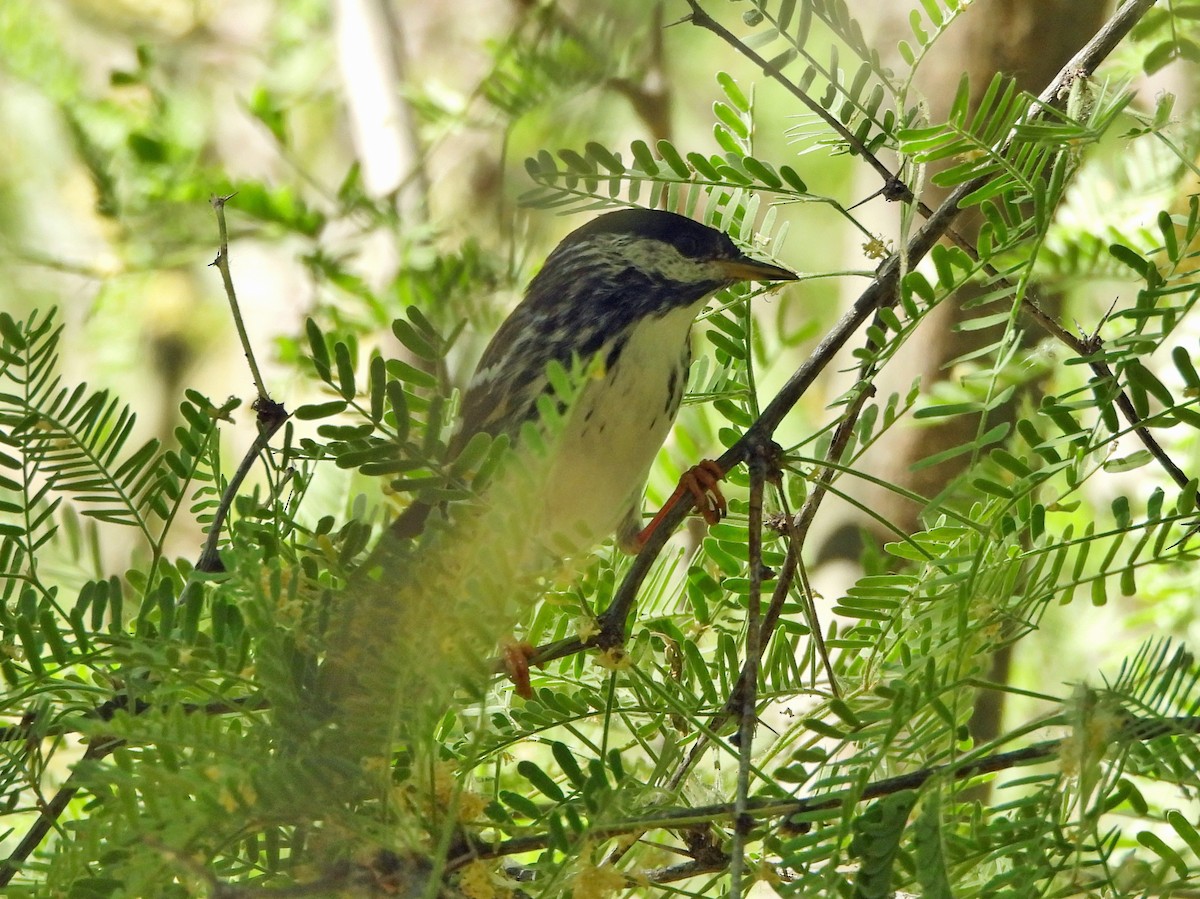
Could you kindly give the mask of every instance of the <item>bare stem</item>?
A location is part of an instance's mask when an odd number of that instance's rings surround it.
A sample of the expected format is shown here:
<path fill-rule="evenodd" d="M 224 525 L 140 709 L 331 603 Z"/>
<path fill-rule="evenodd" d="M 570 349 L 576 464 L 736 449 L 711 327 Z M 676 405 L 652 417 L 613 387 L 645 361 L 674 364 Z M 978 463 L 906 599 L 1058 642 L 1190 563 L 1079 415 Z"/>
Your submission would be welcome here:
<path fill-rule="evenodd" d="M 219 232 L 219 244 L 218 253 L 212 265 L 216 266 L 221 275 L 232 316 L 255 386 L 259 400 L 268 402 L 270 398 L 260 372 L 247 334 L 237 298 L 228 262 L 228 235 L 224 209 L 227 202 L 233 195 L 212 197 L 210 202 L 215 211 Z"/>

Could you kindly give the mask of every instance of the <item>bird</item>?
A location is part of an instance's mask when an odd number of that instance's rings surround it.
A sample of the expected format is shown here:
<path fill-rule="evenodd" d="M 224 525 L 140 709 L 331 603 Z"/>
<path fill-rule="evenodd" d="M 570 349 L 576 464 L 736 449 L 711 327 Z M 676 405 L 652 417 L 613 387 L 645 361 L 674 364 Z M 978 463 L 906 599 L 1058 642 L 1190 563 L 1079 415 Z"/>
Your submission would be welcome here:
<path fill-rule="evenodd" d="M 477 433 L 517 440 L 523 425 L 539 418 L 539 398 L 553 389 L 546 371 L 552 362 L 570 370 L 574 361 L 596 365 L 565 413 L 561 431 L 543 463 L 540 534 L 546 544 L 586 551 L 613 534 L 620 549 L 636 554 L 654 526 L 642 528 L 643 494 L 649 470 L 680 409 L 692 356 L 690 333 L 693 322 L 715 293 L 740 281 L 793 281 L 799 277 L 791 270 L 748 256 L 723 232 L 674 212 L 632 207 L 600 215 L 565 236 L 528 285 L 523 298 L 489 341 L 463 394 L 459 423 L 449 442 L 449 458 L 454 458 Z M 705 460 L 686 474 L 677 493 L 690 492 L 710 524 L 725 513 L 725 503 L 715 482 L 724 474 L 716 464 Z M 401 513 L 389 528 L 394 537 L 409 539 L 421 535 L 433 507 L 418 500 Z"/>

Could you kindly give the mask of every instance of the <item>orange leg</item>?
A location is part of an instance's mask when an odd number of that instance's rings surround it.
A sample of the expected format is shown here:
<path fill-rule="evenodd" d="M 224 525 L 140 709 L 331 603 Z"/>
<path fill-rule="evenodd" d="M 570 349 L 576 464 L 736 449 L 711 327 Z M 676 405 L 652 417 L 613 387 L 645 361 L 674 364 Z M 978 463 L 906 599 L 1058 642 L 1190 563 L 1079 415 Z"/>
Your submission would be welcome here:
<path fill-rule="evenodd" d="M 517 694 L 527 700 L 533 697 L 530 680 L 530 660 L 534 657 L 536 650 L 530 643 L 522 641 L 514 641 L 510 640 L 504 642 L 501 648 L 506 672 L 513 683 Z"/>
<path fill-rule="evenodd" d="M 639 548 L 643 546 L 668 512 L 686 495 L 690 494 L 692 502 L 709 525 L 717 524 L 727 514 L 728 506 L 718 484 L 726 476 L 719 464 L 712 460 L 704 460 L 684 473 L 675 490 L 655 517 L 635 538 Z"/>

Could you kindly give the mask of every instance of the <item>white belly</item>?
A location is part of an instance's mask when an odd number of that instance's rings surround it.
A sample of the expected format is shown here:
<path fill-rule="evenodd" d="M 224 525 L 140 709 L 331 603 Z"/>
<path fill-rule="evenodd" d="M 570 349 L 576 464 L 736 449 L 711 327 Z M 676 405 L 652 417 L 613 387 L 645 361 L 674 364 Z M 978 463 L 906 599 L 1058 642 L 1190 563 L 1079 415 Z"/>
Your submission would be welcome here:
<path fill-rule="evenodd" d="M 667 436 L 678 409 L 672 391 L 681 396 L 688 375 L 681 360 L 690 355 L 688 343 L 691 324 L 704 301 L 668 313 L 660 319 L 642 323 L 630 337 L 607 375 L 611 382 L 602 391 L 600 381 L 585 386 L 567 418 L 546 484 L 544 531 L 553 545 L 563 538 L 568 546 L 578 549 L 589 548 L 613 533 L 631 509 L 639 509 L 649 468 Z M 604 359 L 611 347 L 603 348 L 599 356 Z"/>

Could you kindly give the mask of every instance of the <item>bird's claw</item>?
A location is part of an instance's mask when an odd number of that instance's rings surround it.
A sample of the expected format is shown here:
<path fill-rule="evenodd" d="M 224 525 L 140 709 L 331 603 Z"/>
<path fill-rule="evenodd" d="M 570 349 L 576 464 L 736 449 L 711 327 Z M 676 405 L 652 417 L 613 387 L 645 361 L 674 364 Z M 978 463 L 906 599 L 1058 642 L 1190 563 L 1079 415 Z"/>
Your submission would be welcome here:
<path fill-rule="evenodd" d="M 536 649 L 529 642 L 509 640 L 503 643 L 501 650 L 506 672 L 513 684 L 517 695 L 527 700 L 533 697 L 530 676 L 530 662 L 536 654 Z"/>
<path fill-rule="evenodd" d="M 728 505 L 719 487 L 719 482 L 726 476 L 720 465 L 714 460 L 703 460 L 683 474 L 675 490 L 655 517 L 634 539 L 637 550 L 644 546 L 669 511 L 686 495 L 690 495 L 693 503 L 709 526 L 714 525 L 724 518 L 728 511 Z"/>
<path fill-rule="evenodd" d="M 721 467 L 715 460 L 704 460 L 684 473 L 680 480 L 680 489 L 685 489 L 692 494 L 696 507 L 708 525 L 715 525 L 728 514 L 728 505 L 719 487 L 719 483 L 725 476 Z"/>

